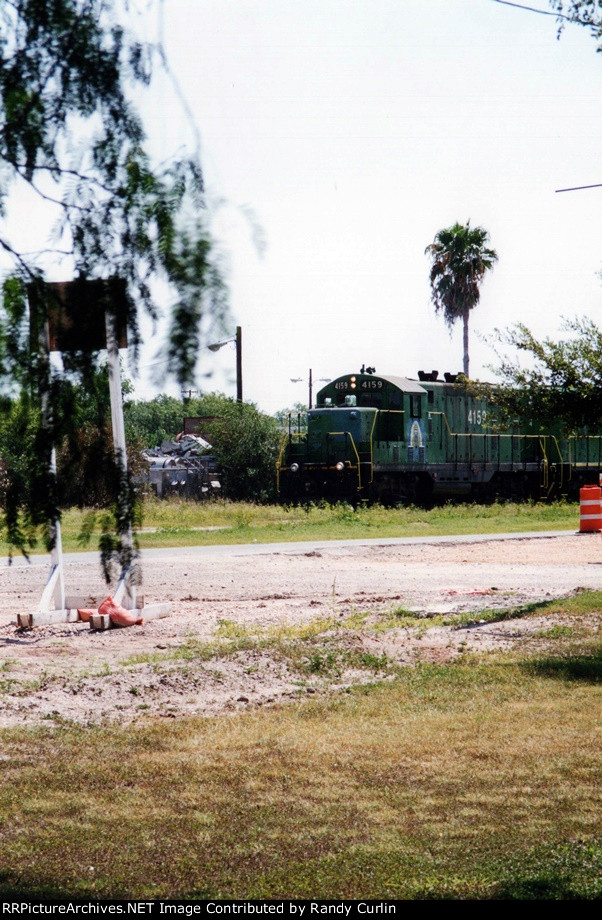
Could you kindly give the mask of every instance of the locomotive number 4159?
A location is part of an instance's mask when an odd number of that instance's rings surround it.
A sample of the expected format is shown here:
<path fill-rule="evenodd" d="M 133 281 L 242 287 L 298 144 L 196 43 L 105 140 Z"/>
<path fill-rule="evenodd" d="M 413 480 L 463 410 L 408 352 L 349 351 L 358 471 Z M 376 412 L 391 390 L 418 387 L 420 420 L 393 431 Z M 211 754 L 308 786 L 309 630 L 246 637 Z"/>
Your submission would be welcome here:
<path fill-rule="evenodd" d="M 486 410 L 482 410 L 469 410 L 467 419 L 469 424 L 476 424 L 480 425 L 486 422 L 487 414 Z"/>
<path fill-rule="evenodd" d="M 358 386 L 363 389 L 370 390 L 382 389 L 383 385 L 383 380 L 363 380 Z M 334 388 L 337 390 L 345 390 L 349 389 L 350 385 L 348 381 L 339 381 L 334 384 Z M 356 385 L 354 381 L 351 384 L 351 388 L 355 389 Z"/>

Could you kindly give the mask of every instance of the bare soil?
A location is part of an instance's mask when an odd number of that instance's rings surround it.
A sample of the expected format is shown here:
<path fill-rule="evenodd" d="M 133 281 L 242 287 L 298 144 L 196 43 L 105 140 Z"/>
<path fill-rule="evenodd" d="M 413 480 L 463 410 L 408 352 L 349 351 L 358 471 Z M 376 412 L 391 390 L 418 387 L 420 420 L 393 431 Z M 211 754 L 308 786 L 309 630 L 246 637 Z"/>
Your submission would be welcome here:
<path fill-rule="evenodd" d="M 50 721 L 72 720 L 84 724 L 112 720 L 128 723 L 143 716 L 177 717 L 186 714 L 214 714 L 268 704 L 388 676 L 386 666 L 357 666 L 358 652 L 395 666 L 423 661 L 448 662 L 463 652 L 508 649 L 562 621 L 548 615 L 477 624 L 468 628 L 433 626 L 428 629 L 396 627 L 390 613 L 401 608 L 425 616 L 507 608 L 567 595 L 579 588 L 602 588 L 602 542 L 598 535 L 571 535 L 549 538 L 500 540 L 404 545 L 350 543 L 289 548 L 248 554 L 240 546 L 218 553 L 196 549 L 143 557 L 143 587 L 146 602 L 171 601 L 173 615 L 137 626 L 94 633 L 84 622 L 40 627 L 27 632 L 16 628 L 16 614 L 36 610 L 47 573 L 41 562 L 0 567 L 0 726 L 32 725 Z M 106 590 L 94 555 L 87 561 L 65 559 L 66 592 L 102 595 Z M 287 626 L 290 635 L 319 618 L 326 620 L 318 641 L 313 633 L 299 663 L 283 652 L 280 643 L 265 641 Z M 319 656 L 312 668 L 312 653 L 321 654 L 325 648 L 335 649 L 343 665 L 321 668 Z M 220 635 L 248 637 L 248 641 L 226 653 Z M 352 614 L 370 613 L 358 626 L 338 629 Z M 213 642 L 215 654 L 206 653 Z"/>

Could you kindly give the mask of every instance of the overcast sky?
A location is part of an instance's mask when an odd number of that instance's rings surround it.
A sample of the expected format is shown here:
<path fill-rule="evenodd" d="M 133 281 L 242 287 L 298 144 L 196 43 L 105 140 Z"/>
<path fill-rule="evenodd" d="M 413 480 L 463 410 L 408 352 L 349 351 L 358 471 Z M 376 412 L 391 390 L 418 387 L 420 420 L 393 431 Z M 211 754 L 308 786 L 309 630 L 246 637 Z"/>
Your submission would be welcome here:
<path fill-rule="evenodd" d="M 209 200 L 226 202 L 214 210 L 213 227 L 229 254 L 232 322 L 243 327 L 244 396 L 269 412 L 306 398 L 306 383 L 291 384 L 290 377 L 334 377 L 371 363 L 381 373 L 416 376 L 418 369 L 459 370 L 462 362 L 461 328 L 451 337 L 431 305 L 425 249 L 440 228 L 468 220 L 487 229 L 500 260 L 482 287 L 480 304 L 471 315 L 471 375 L 490 380 L 494 351 L 479 337 L 522 320 L 538 334 L 558 335 L 561 317 L 586 314 L 600 320 L 602 249 L 602 188 L 555 195 L 557 188 L 602 182 L 602 58 L 586 29 L 569 25 L 558 41 L 556 19 L 482 0 L 169 0 L 164 3 L 164 37 L 168 57 L 198 126 Z M 168 80 L 158 79 L 143 109 L 155 153 L 165 158 L 193 142 L 189 124 Z M 234 394 L 234 349 L 230 345 L 217 354 L 203 351 L 198 386 Z M 254 246 L 251 213 L 266 242 L 263 255 Z M 143 380 L 136 389 L 141 397 L 155 393 Z M 153 344 L 143 354 L 143 365 L 153 362 Z M 156 27 L 155 14 L 145 22 L 151 36 Z M 548 10 L 546 0 L 532 0 L 532 5 Z"/>

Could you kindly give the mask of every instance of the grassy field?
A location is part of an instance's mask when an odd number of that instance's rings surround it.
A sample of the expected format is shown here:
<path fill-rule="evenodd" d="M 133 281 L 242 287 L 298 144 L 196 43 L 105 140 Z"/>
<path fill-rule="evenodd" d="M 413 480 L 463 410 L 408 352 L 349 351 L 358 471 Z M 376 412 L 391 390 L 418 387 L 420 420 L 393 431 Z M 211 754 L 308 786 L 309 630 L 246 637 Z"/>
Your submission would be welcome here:
<path fill-rule="evenodd" d="M 355 511 L 349 506 L 309 506 L 305 509 L 219 501 L 202 503 L 170 501 L 162 502 L 150 499 L 144 503 L 144 516 L 138 539 L 141 547 L 158 547 L 265 542 L 419 536 L 559 530 L 577 530 L 579 526 L 579 506 L 568 502 L 476 505 L 465 504 L 445 505 L 428 510 L 412 507 L 388 509 L 379 506 L 361 507 Z M 64 514 L 62 524 L 63 546 L 66 551 L 97 547 L 100 530 L 100 512 L 93 521 L 90 511 L 73 509 Z M 80 537 L 84 523 L 93 529 L 90 542 L 84 546 Z M 6 544 L 0 542 L 0 554 L 8 551 Z M 44 548 L 40 545 L 32 551 L 42 552 Z"/>
<path fill-rule="evenodd" d="M 153 898 L 490 898 L 577 899 L 602 897 L 602 832 L 600 826 L 600 685 L 602 654 L 592 615 L 601 609 L 601 593 L 582 592 L 573 598 L 506 613 L 516 615 L 562 614 L 562 625 L 551 625 L 511 653 L 463 657 L 452 664 L 397 668 L 381 681 L 346 692 L 231 716 L 142 722 L 133 727 L 80 727 L 54 722 L 45 728 L 0 731 L 0 893 L 6 898 L 67 896 Z M 328 632 L 310 637 L 315 650 L 332 639 Z M 505 618 L 499 610 L 486 618 Z"/>

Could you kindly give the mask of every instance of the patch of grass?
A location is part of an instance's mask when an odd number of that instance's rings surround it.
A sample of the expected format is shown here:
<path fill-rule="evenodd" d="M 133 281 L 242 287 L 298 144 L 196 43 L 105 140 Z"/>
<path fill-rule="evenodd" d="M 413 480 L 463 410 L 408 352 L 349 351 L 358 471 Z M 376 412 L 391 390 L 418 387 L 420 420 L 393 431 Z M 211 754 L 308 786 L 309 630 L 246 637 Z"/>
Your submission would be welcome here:
<path fill-rule="evenodd" d="M 248 626 L 225 619 L 219 619 L 217 628 L 215 629 L 214 633 L 218 638 L 231 639 L 238 639 L 246 637 L 252 634 Z"/>
<path fill-rule="evenodd" d="M 602 591 L 580 589 L 567 597 L 496 609 L 491 609 L 470 613 L 455 614 L 444 619 L 444 625 L 457 625 L 461 627 L 471 626 L 483 622 L 495 622 L 537 615 L 548 614 L 560 615 L 577 619 L 585 615 L 602 611 Z M 559 630 L 571 628 L 558 626 L 554 628 Z"/>
<path fill-rule="evenodd" d="M 383 671 L 390 671 L 392 668 L 392 664 L 385 653 L 378 655 L 365 651 L 354 651 L 349 653 L 349 661 L 357 667 L 371 670 L 376 672 Z"/>
<path fill-rule="evenodd" d="M 530 661 L 523 665 L 528 672 L 542 676 L 557 679 L 563 681 L 582 681 L 596 684 L 602 683 L 602 645 L 598 645 L 590 654 L 573 654 L 569 653 L 558 656 L 547 656 Z"/>
<path fill-rule="evenodd" d="M 553 626 L 539 631 L 534 634 L 537 638 L 556 639 L 573 638 L 575 634 L 575 627 L 571 626 L 564 626 L 557 624 Z"/>
<path fill-rule="evenodd" d="M 245 626 L 223 619 L 209 642 L 190 634 L 183 646 L 129 659 L 128 664 L 178 662 L 191 670 L 243 650 L 268 651 L 299 673 L 299 694 L 291 705 L 210 719 L 152 719 L 127 727 L 74 725 L 51 715 L 43 728 L 0 730 L 3 781 L 0 785 L 0 893 L 5 897 L 159 898 L 496 899 L 578 899 L 602 897 L 602 855 L 599 798 L 600 745 L 597 738 L 602 654 L 592 626 L 574 642 L 580 624 L 600 609 L 601 592 L 582 592 L 568 598 L 520 608 L 522 615 L 561 614 L 571 619 L 572 635 L 546 631 L 550 650 L 530 658 L 525 650 L 480 659 L 467 657 L 451 665 L 426 664 L 398 669 L 385 657 L 354 648 L 351 630 L 371 628 L 381 615 L 363 611 L 317 618 L 301 626 L 285 624 L 253 633 Z M 305 699 L 314 682 L 336 680 L 347 668 L 364 668 L 375 681 L 329 697 Z M 399 609 L 383 615 L 384 621 L 427 628 L 430 621 Z M 131 674 L 131 693 L 137 697 L 136 677 Z"/>
<path fill-rule="evenodd" d="M 333 617 L 316 617 L 304 623 L 290 624 L 285 622 L 272 625 L 266 628 L 265 635 L 278 642 L 284 642 L 296 640 L 310 640 L 321 636 L 325 634 L 350 628 L 343 622 Z"/>
<path fill-rule="evenodd" d="M 304 508 L 221 501 L 191 502 L 172 500 L 163 502 L 149 498 L 143 505 L 143 527 L 137 536 L 141 547 L 162 547 L 245 543 L 250 542 L 302 541 L 378 537 L 460 535 L 472 533 L 490 533 L 576 529 L 579 519 L 578 504 L 568 502 L 476 505 L 468 504 L 443 505 L 429 510 L 414 507 L 384 508 L 380 506 L 360 506 L 355 510 L 349 505 L 309 505 Z M 69 509 L 63 513 L 62 524 L 63 549 L 68 552 L 82 549 L 80 535 L 87 529 L 90 549 L 94 549 L 99 535 L 93 528 L 90 509 Z M 8 546 L 0 541 L 0 552 L 7 554 Z M 43 552 L 43 547 L 39 544 L 31 552 Z"/>
<path fill-rule="evenodd" d="M 357 652 L 350 652 L 344 644 L 345 635 L 361 629 L 377 632 L 401 628 L 410 630 L 415 637 L 421 638 L 433 627 L 450 626 L 462 629 L 488 623 L 544 614 L 571 616 L 578 622 L 579 617 L 599 610 L 602 592 L 584 591 L 570 597 L 506 608 L 446 616 L 419 616 L 399 607 L 377 615 L 367 611 L 353 611 L 345 616 L 316 617 L 305 623 L 292 624 L 283 622 L 261 628 L 224 619 L 219 621 L 212 640 L 202 641 L 192 636 L 180 645 L 161 652 L 144 653 L 130 657 L 122 664 L 126 667 L 147 663 L 156 663 L 182 660 L 194 662 L 234 656 L 243 651 L 267 651 L 301 672 L 333 677 L 339 676 L 348 668 L 367 668 L 379 673 L 385 665 L 378 656 L 367 656 L 362 664 Z M 556 625 L 534 634 L 534 638 L 553 640 L 574 639 L 578 628 Z"/>
<path fill-rule="evenodd" d="M 372 629 L 377 632 L 382 632 L 391 629 L 407 629 L 418 635 L 424 635 L 430 627 L 444 625 L 444 618 L 438 615 L 423 615 L 408 611 L 403 608 L 394 608 L 393 610 L 378 615 L 377 619 L 371 624 Z"/>
<path fill-rule="evenodd" d="M 600 886 L 596 879 L 602 878 L 602 842 L 577 839 L 566 844 L 538 847 L 515 860 L 505 870 L 506 877 L 496 884 L 493 895 L 496 899 L 513 900 L 574 900 L 586 898 L 599 898 Z"/>
<path fill-rule="evenodd" d="M 334 674 L 338 675 L 342 672 L 341 661 L 341 656 L 339 652 L 333 649 L 319 649 L 312 652 L 307 658 L 303 658 L 298 665 L 299 669 L 309 674 Z"/>
<path fill-rule="evenodd" d="M 345 671 L 352 669 L 372 671 L 376 674 L 383 672 L 391 672 L 395 668 L 385 654 L 378 655 L 359 649 L 347 649 L 335 646 L 322 646 L 308 650 L 300 646 L 289 646 L 287 650 L 283 648 L 282 653 L 288 656 L 291 664 L 304 674 L 335 678 L 342 676 Z"/>
<path fill-rule="evenodd" d="M 129 657 L 122 663 L 126 668 L 140 664 L 166 662 L 175 660 L 202 661 L 235 655 L 242 651 L 255 650 L 271 650 L 283 657 L 295 642 L 301 646 L 305 643 L 332 631 L 343 629 L 341 621 L 334 618 L 325 618 L 319 617 L 304 623 L 295 624 L 279 623 L 263 628 L 256 628 L 225 619 L 219 620 L 212 640 L 204 641 L 192 636 L 179 645 L 163 651 L 137 654 Z"/>
<path fill-rule="evenodd" d="M 0 694 L 11 692 L 12 688 L 18 684 L 18 680 L 11 678 L 6 678 L 0 677 Z M 0 665 L 0 675 L 9 673 L 14 667 L 14 662 L 7 660 Z"/>
<path fill-rule="evenodd" d="M 252 511 L 248 505 L 241 504 L 241 505 L 237 507 L 235 518 L 235 525 L 237 530 L 244 530 L 250 527 L 254 518 Z"/>
<path fill-rule="evenodd" d="M 346 629 L 353 630 L 357 630 L 364 627 L 368 618 L 372 613 L 369 611 L 360 611 L 352 610 L 339 620 L 339 625 Z"/>
<path fill-rule="evenodd" d="M 266 639 L 262 641 L 241 628 L 239 635 L 234 635 L 235 629 L 229 637 L 217 636 L 215 640 L 206 641 L 191 637 L 179 645 L 162 651 L 141 653 L 130 656 L 122 662 L 123 667 L 130 668 L 142 664 L 152 664 L 157 665 L 173 661 L 205 662 L 212 659 L 234 655 L 241 651 L 246 651 L 259 648 L 264 644 L 269 644 L 270 640 Z M 229 632 L 229 628 L 225 625 L 224 629 Z"/>
<path fill-rule="evenodd" d="M 190 527 L 186 527 L 172 525 L 155 528 L 155 534 L 161 536 L 167 535 L 174 536 L 172 535 L 191 537 L 192 535 L 196 535 L 196 531 Z"/>
<path fill-rule="evenodd" d="M 402 669 L 395 680 L 359 687 L 345 694 L 215 719 L 152 720 L 124 728 L 105 726 L 85 728 L 53 722 L 48 728 L 1 730 L 3 781 L 0 785 L 0 891 L 5 897 L 170 898 L 402 898 L 593 898 L 602 896 L 598 773 L 601 757 L 596 733 L 600 688 L 588 680 L 557 679 L 523 663 L 490 659 Z"/>
<path fill-rule="evenodd" d="M 537 613 L 540 614 L 544 611 L 549 612 L 549 607 L 554 602 L 541 601 L 503 608 L 493 608 L 474 612 L 464 612 L 451 615 L 443 619 L 444 625 L 453 626 L 460 628 L 470 627 L 479 624 L 498 622 L 502 622 L 506 620 L 523 618 Z"/>

